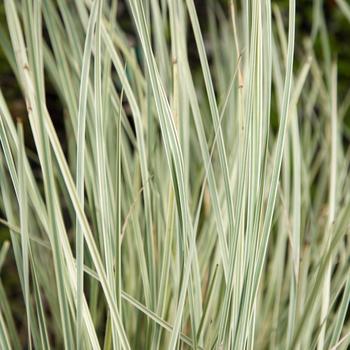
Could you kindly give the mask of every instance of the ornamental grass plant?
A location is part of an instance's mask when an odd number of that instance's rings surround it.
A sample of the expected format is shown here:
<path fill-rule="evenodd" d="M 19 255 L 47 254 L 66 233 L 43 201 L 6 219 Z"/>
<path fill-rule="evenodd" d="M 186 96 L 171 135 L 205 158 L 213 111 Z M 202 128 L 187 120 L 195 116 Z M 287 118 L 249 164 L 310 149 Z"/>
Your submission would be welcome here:
<path fill-rule="evenodd" d="M 223 1 L 163 0 L 3 0 L 4 17 L 0 29 L 0 47 L 12 71 L 22 109 L 18 114 L 2 86 L 0 90 L 0 243 L 0 349 L 19 349 L 236 349 L 348 349 L 350 342 L 350 164 L 349 93 L 339 93 L 340 68 L 332 48 L 322 0 L 313 0 L 311 31 L 301 35 L 297 30 L 296 0 L 289 0 L 287 9 L 282 11 L 278 1 L 262 0 Z M 334 7 L 350 27 L 350 6 L 346 0 L 336 0 Z M 53 107 L 53 94 L 59 107 Z"/>

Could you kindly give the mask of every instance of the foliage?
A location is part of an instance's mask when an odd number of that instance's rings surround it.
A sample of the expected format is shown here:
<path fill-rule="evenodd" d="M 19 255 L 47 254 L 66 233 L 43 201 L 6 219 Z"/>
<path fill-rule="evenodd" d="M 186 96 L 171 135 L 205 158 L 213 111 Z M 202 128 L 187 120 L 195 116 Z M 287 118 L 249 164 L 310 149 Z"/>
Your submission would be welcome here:
<path fill-rule="evenodd" d="M 0 92 L 0 204 L 2 225 L 10 234 L 0 240 L 0 348 L 69 349 L 346 349 L 350 343 L 350 321 L 347 313 L 350 300 L 349 262 L 350 186 L 349 132 L 346 120 L 350 102 L 342 68 L 337 63 L 322 1 L 313 1 L 311 27 L 301 36 L 301 23 L 296 17 L 296 0 L 290 0 L 286 10 L 281 2 L 253 0 L 221 4 L 210 1 L 196 7 L 194 0 L 129 0 L 125 2 L 96 0 L 4 0 L 7 29 L 1 28 L 0 44 L 22 94 L 20 114 L 2 88 Z M 13 297 L 9 284 L 14 259 L 22 296 Z M 334 1 L 339 15 L 349 27 L 350 6 L 343 0 Z M 52 93 L 58 97 L 61 108 L 52 108 Z"/>

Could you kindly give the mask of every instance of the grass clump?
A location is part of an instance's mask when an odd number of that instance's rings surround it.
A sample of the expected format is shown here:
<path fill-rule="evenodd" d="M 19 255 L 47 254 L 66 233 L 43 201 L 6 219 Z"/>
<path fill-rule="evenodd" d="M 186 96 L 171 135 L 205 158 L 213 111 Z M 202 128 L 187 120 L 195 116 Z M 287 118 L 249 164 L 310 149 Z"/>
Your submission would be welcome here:
<path fill-rule="evenodd" d="M 205 2 L 205 20 L 197 12 L 194 0 L 143 1 L 63 0 L 4 0 L 6 22 L 1 29 L 0 44 L 20 90 L 23 113 L 14 112 L 11 99 L 0 90 L 0 198 L 1 224 L 10 234 L 2 240 L 0 255 L 0 349 L 34 348 L 101 349 L 346 349 L 350 342 L 349 225 L 350 221 L 348 108 L 350 94 L 339 97 L 337 60 L 329 45 L 329 35 L 321 1 L 314 1 L 312 31 L 302 39 L 295 36 L 296 0 L 290 0 L 287 17 L 275 3 L 268 0 L 231 1 L 223 7 L 214 1 Z M 21 297 L 10 296 L 8 271 L 15 265 Z M 336 9 L 349 19 L 350 9 L 346 2 L 338 0 Z M 59 111 L 53 109 L 48 91 L 58 98 Z M 130 21 L 128 30 L 121 24 L 127 17 Z"/>

